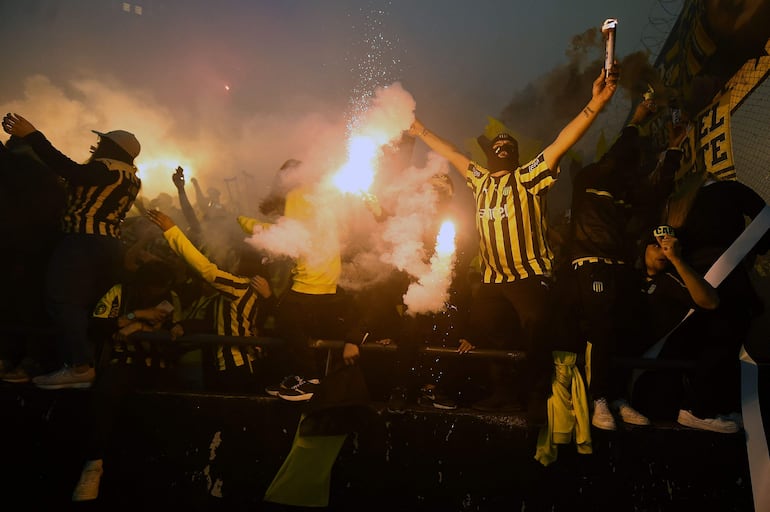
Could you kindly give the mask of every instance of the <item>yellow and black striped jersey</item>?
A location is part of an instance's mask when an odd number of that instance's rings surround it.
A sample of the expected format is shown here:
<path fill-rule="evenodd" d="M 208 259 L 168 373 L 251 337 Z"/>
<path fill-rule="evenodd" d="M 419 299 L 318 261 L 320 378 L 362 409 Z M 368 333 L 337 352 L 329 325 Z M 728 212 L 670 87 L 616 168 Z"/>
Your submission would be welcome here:
<path fill-rule="evenodd" d="M 115 237 L 120 237 L 120 225 L 133 204 L 141 185 L 134 166 L 115 160 L 99 159 L 94 161 L 103 164 L 105 171 L 112 179 L 111 183 L 101 184 L 78 183 L 74 181 L 68 181 L 68 197 L 67 206 L 62 221 L 62 228 L 65 233 L 94 234 Z"/>
<path fill-rule="evenodd" d="M 479 234 L 482 277 L 484 283 L 503 283 L 540 275 L 551 275 L 553 255 L 547 239 L 547 224 L 545 206 L 545 192 L 555 183 L 559 171 L 550 170 L 541 152 L 535 159 L 511 172 L 494 178 L 489 171 L 472 161 L 466 172 L 466 183 L 474 194 L 477 209 L 476 226 Z"/>
<path fill-rule="evenodd" d="M 147 342 L 132 341 L 128 342 L 112 340 L 112 361 L 120 361 L 126 364 L 135 364 L 140 362 L 149 367 L 166 367 L 169 351 L 160 346 Z M 92 318 L 111 319 L 116 319 L 121 315 L 126 313 L 132 308 L 125 303 L 123 284 L 117 283 L 96 303 L 92 314 Z M 174 307 L 170 323 L 176 323 L 182 320 L 182 312 L 181 302 L 176 292 L 170 291 L 169 296 Z M 172 353 L 170 357 L 176 357 Z"/>
<path fill-rule="evenodd" d="M 83 234 L 94 234 L 118 238 L 120 234 L 120 226 L 135 200 L 141 186 L 136 167 L 124 162 L 107 158 L 93 159 L 83 165 L 73 161 L 53 147 L 41 132 L 34 132 L 24 138 L 44 163 L 66 180 L 67 192 L 67 203 L 62 219 L 62 229 L 64 233 Z"/>
<path fill-rule="evenodd" d="M 252 286 L 250 278 L 232 274 L 220 269 L 203 255 L 187 238 L 176 225 L 163 233 L 173 251 L 185 260 L 200 276 L 214 287 L 218 293 L 207 304 L 212 307 L 216 331 L 219 335 L 243 337 L 244 336 L 257 336 L 256 320 L 258 307 L 260 301 L 259 296 Z M 217 349 L 217 365 L 220 370 L 235 366 L 252 365 L 256 354 L 252 347 L 219 347 Z"/>

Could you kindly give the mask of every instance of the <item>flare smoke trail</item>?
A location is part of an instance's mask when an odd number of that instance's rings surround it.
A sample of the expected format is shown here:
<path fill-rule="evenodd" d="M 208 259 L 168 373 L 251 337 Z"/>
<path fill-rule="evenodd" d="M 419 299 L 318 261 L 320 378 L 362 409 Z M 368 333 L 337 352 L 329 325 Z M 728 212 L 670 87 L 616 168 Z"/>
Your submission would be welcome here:
<path fill-rule="evenodd" d="M 357 289 L 375 284 L 395 268 L 412 276 L 416 286 L 405 297 L 407 307 L 414 313 L 437 311 L 443 308 L 452 274 L 451 264 L 438 269 L 431 256 L 437 230 L 439 195 L 430 183 L 431 177 L 448 172 L 447 161 L 431 153 L 424 167 L 400 168 L 391 164 L 393 155 L 399 155 L 402 134 L 414 120 L 414 98 L 398 83 L 378 88 L 359 118 L 351 137 L 365 137 L 374 141 L 378 147 L 375 169 L 366 169 L 370 161 L 356 161 L 356 155 L 349 151 L 344 162 L 335 168 L 341 154 L 345 154 L 344 139 L 337 139 L 335 148 L 326 148 L 335 158 L 317 158 L 311 163 L 304 163 L 287 173 L 285 179 L 306 185 L 313 184 L 312 192 L 308 197 L 315 205 L 319 215 L 301 226 L 282 219 L 268 229 L 258 228 L 249 240 L 252 245 L 277 254 L 314 256 L 329 255 L 329 250 L 337 250 L 329 230 L 337 225 L 343 259 L 343 270 L 340 285 L 348 289 Z M 345 177 L 346 186 L 368 172 L 375 172 L 374 192 L 387 216 L 378 223 L 366 207 L 360 194 L 341 192 L 332 179 L 340 169 L 353 172 Z M 307 167 L 317 166 L 327 162 L 324 172 L 317 173 Z M 310 241 L 304 246 L 297 243 L 297 239 Z"/>
<path fill-rule="evenodd" d="M 411 284 L 404 296 L 404 302 L 407 307 L 407 313 L 411 315 L 441 311 L 449 298 L 449 289 L 453 275 L 453 271 L 455 251 L 455 234 L 454 227 L 449 221 L 441 226 L 436 243 L 436 249 L 430 261 L 430 269 L 426 274 L 421 276 L 418 281 Z"/>

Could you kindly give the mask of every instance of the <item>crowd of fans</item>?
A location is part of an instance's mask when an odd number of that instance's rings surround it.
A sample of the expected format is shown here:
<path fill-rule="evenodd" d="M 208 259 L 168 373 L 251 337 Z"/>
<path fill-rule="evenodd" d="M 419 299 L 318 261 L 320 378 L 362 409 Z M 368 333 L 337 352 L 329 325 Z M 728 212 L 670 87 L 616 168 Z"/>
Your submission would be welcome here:
<path fill-rule="evenodd" d="M 195 204 L 188 199 L 184 169 L 169 170 L 169 189 L 146 203 L 133 161 L 141 152 L 137 138 L 125 131 L 100 132 L 89 162 L 78 164 L 59 152 L 28 120 L 16 114 L 5 115 L 2 128 L 12 137 L 0 147 L 3 262 L 10 280 L 0 312 L 5 329 L 0 348 L 0 379 L 11 384 L 31 383 L 43 389 L 92 388 L 84 480 L 101 474 L 104 447 L 121 398 L 139 383 L 167 383 L 172 370 L 191 354 L 173 342 L 196 334 L 227 337 L 227 341 L 197 347 L 203 386 L 210 391 L 263 393 L 296 403 L 310 400 L 324 378 L 323 354 L 309 347 L 310 339 L 343 340 L 339 360 L 346 365 L 359 364 L 362 343 L 396 344 L 388 411 L 401 414 L 410 400 L 443 410 L 468 405 L 482 411 L 527 411 L 534 418 L 553 421 L 553 365 L 564 351 L 584 356 L 591 424 L 598 429 L 615 430 L 619 422 L 644 426 L 656 419 L 671 419 L 690 427 L 728 433 L 740 430 L 738 352 L 753 318 L 762 308 L 745 271 L 753 255 L 770 249 L 770 236 L 765 235 L 746 259 L 722 284 L 714 288 L 702 276 L 766 204 L 752 189 L 735 181 L 718 182 L 698 167 L 676 183 L 688 121 L 668 125 L 668 147 L 660 154 L 651 150 L 639 128 L 660 113 L 651 99 L 641 102 L 607 153 L 574 173 L 570 222 L 559 233 L 547 231 L 545 195 L 558 177 L 561 157 L 579 140 L 615 92 L 617 76 L 613 69 L 597 77 L 590 102 L 539 155 L 522 166 L 515 138 L 506 132 L 484 142 L 488 162 L 474 162 L 417 120 L 404 135 L 389 164 L 409 156 L 417 139 L 447 159 L 474 193 L 478 248 L 460 251 L 446 307 L 436 314 L 407 315 L 404 296 L 412 278 L 396 268 L 376 285 L 362 290 L 346 290 L 339 285 L 343 262 L 338 225 L 329 221 L 322 231 L 309 229 L 313 253 L 290 258 L 255 249 L 245 238 L 286 218 L 301 224 L 321 216 L 325 205 L 315 202 L 312 182 L 287 188 L 279 177 L 303 164 L 289 159 L 276 174 L 276 184 L 261 200 L 259 218 L 247 217 L 230 207 L 213 186 L 204 192 L 194 178 Z M 612 364 L 615 356 L 638 356 L 667 335 L 661 358 L 694 360 L 694 369 L 651 372 L 632 380 L 631 369 Z M 484 348 L 525 351 L 523 363 L 494 359 L 477 368 L 463 355 Z M 436 195 L 438 208 L 445 208 L 456 194 L 451 178 L 438 174 L 426 184 Z M 453 348 L 459 355 L 440 362 L 419 358 L 424 343 Z M 371 197 L 368 207 L 378 222 L 390 215 Z M 93 499 L 93 485 L 79 486 L 74 499 Z M 155 341 L 137 337 L 138 331 L 168 333 Z M 475 371 L 471 392 L 466 377 Z"/>

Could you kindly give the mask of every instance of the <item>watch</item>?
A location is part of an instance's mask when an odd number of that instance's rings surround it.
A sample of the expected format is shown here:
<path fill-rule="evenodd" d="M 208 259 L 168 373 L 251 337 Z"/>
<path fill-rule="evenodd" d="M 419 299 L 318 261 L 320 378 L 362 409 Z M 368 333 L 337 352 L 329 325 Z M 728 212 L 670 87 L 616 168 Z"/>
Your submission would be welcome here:
<path fill-rule="evenodd" d="M 126 314 L 126 318 L 131 321 L 133 321 L 136 317 L 135 313 L 134 312 L 130 312 Z"/>

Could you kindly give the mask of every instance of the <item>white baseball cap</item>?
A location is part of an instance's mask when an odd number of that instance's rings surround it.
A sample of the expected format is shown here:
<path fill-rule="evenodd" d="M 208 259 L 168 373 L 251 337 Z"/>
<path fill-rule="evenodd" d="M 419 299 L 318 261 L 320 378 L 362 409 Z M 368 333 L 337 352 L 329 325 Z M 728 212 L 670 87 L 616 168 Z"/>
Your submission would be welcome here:
<path fill-rule="evenodd" d="M 94 130 L 91 131 L 102 137 L 109 139 L 123 149 L 132 159 L 137 157 L 141 149 L 140 145 L 134 134 L 123 130 L 115 130 L 105 133 Z"/>

